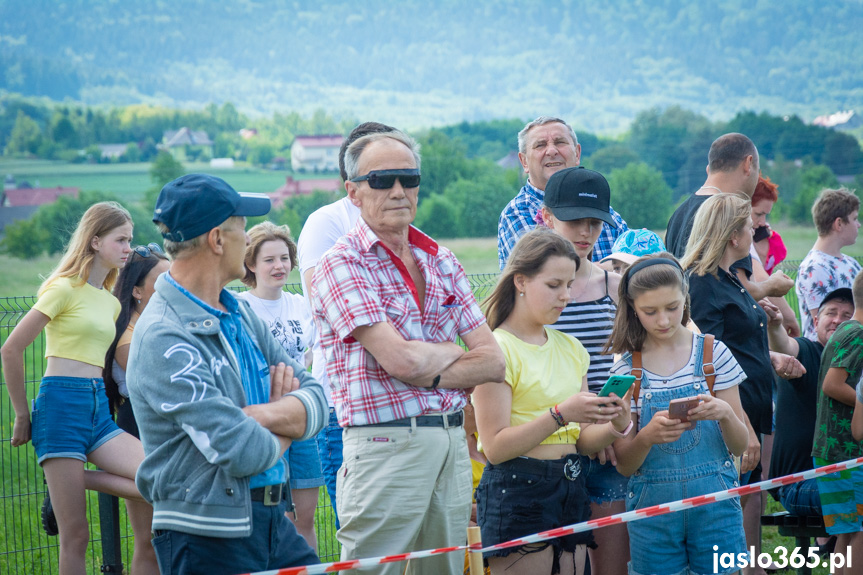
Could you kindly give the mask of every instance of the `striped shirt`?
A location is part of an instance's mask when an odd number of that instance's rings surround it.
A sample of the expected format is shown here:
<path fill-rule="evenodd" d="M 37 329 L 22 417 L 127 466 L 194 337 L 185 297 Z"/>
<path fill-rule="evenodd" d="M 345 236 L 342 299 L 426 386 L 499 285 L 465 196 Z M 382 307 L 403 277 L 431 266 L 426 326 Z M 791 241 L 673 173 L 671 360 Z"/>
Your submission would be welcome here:
<path fill-rule="evenodd" d="M 605 272 L 606 293 L 603 297 L 597 300 L 586 302 L 570 301 L 553 327 L 576 338 L 586 349 L 590 357 L 590 365 L 587 373 L 589 390 L 594 393 L 598 393 L 608 378 L 611 369 L 614 364 L 613 354 L 602 354 L 601 351 L 612 332 L 617 306 L 608 293 L 608 272 Z"/>
<path fill-rule="evenodd" d="M 670 375 L 658 375 L 644 368 L 641 390 L 645 390 L 645 381 L 649 381 L 648 388 L 668 390 L 690 387 L 704 380 L 703 376 L 695 377 L 695 362 L 703 359 L 695 357 L 696 351 L 695 339 L 697 335 L 693 333 L 692 348 L 689 360 L 681 369 Z M 746 379 L 746 375 L 724 343 L 715 338 L 713 345 L 713 360 L 716 376 L 714 384 L 714 393 L 739 385 Z M 615 363 L 610 374 L 619 375 L 629 375 L 632 369 L 627 359 L 628 353 L 624 358 Z M 631 405 L 631 411 L 640 415 L 641 397 L 637 406 L 634 401 Z"/>

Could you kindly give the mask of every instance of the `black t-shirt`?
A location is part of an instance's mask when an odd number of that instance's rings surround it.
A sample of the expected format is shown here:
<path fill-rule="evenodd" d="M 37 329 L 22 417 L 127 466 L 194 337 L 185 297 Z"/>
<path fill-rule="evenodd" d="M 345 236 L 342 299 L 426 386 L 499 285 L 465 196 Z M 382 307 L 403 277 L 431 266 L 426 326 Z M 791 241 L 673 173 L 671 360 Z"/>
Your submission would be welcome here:
<path fill-rule="evenodd" d="M 711 275 L 700 276 L 690 273 L 691 318 L 702 332 L 712 334 L 727 346 L 748 377 L 739 387 L 742 406 L 747 415 L 754 430 L 758 433 L 770 434 L 772 430 L 772 401 L 773 371 L 770 359 L 767 337 L 767 315 L 743 287 L 735 276 L 718 268 L 718 279 Z"/>
<path fill-rule="evenodd" d="M 683 257 L 690 234 L 695 216 L 697 211 L 706 200 L 712 196 L 708 195 L 695 195 L 693 194 L 682 203 L 675 211 L 669 220 L 667 227 L 665 239 L 666 248 L 678 259 Z"/>
<path fill-rule="evenodd" d="M 769 479 L 808 470 L 813 468 L 813 461 L 810 455 L 813 442 L 816 420 L 818 392 L 818 381 L 823 345 L 803 337 L 796 337 L 799 348 L 797 358 L 807 370 L 802 377 L 791 380 L 776 378 L 775 415 L 776 421 L 773 447 L 769 472 Z"/>

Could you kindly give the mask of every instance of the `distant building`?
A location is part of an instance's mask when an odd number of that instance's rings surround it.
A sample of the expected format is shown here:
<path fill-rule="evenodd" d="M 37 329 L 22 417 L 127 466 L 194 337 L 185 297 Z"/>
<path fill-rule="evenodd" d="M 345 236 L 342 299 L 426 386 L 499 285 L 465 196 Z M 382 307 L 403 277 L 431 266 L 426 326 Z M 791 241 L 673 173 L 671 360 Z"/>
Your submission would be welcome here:
<path fill-rule="evenodd" d="M 5 207 L 37 206 L 53 203 L 62 195 L 69 195 L 77 199 L 79 195 L 79 188 L 75 187 L 58 187 L 52 188 L 25 188 L 5 189 L 0 196 L 0 206 Z"/>
<path fill-rule="evenodd" d="M 128 149 L 128 144 L 99 144 L 98 147 L 100 150 L 102 159 L 118 159 L 122 156 L 125 155 Z"/>
<path fill-rule="evenodd" d="M 275 191 L 268 194 L 272 202 L 274 208 L 280 208 L 286 199 L 297 196 L 310 194 L 317 190 L 329 192 L 338 191 L 342 189 L 342 182 L 340 178 L 317 178 L 300 180 L 296 180 L 291 176 L 286 176 L 286 183 Z"/>
<path fill-rule="evenodd" d="M 62 195 L 69 195 L 77 199 L 80 188 L 74 187 L 40 188 L 24 187 L 18 188 L 4 189 L 0 194 L 0 234 L 2 234 L 6 226 L 18 220 L 26 220 L 33 216 L 39 206 L 53 203 Z M 5 179 L 8 184 L 9 176 Z"/>
<path fill-rule="evenodd" d="M 294 172 L 338 172 L 338 151 L 345 137 L 339 135 L 325 135 L 321 136 L 296 136 L 291 148 L 291 165 Z"/>
<path fill-rule="evenodd" d="M 168 131 L 164 132 L 162 142 L 158 148 L 167 150 L 179 161 L 194 160 L 199 158 L 203 154 L 210 158 L 213 154 L 213 143 L 205 131 L 193 131 L 186 127 L 173 131 Z"/>
<path fill-rule="evenodd" d="M 814 119 L 812 124 L 837 130 L 850 130 L 858 127 L 863 126 L 863 118 L 853 110 L 836 112 L 832 114 L 819 116 Z"/>
<path fill-rule="evenodd" d="M 510 153 L 496 161 L 496 164 L 505 169 L 512 169 L 514 168 L 519 169 L 523 167 L 519 159 L 517 151 L 511 151 Z"/>
<path fill-rule="evenodd" d="M 212 158 L 210 161 L 210 167 L 220 169 L 232 169 L 236 166 L 233 158 L 227 157 L 229 158 Z"/>

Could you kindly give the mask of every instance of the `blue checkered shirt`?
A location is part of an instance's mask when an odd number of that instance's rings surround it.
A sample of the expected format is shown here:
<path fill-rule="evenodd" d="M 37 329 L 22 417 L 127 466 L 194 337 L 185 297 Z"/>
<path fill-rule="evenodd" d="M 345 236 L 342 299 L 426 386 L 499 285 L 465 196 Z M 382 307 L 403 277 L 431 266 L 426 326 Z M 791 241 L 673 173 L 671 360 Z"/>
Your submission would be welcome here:
<path fill-rule="evenodd" d="M 500 269 L 503 270 L 510 253 L 519 238 L 541 223 L 540 210 L 543 204 L 544 192 L 534 187 L 528 181 L 516 196 L 507 205 L 502 212 L 499 220 L 498 231 L 498 252 Z M 613 227 L 605 223 L 593 250 L 593 261 L 599 261 L 612 253 L 613 244 L 618 237 L 629 229 L 625 221 L 614 209 L 610 208 L 610 213 L 615 223 Z"/>

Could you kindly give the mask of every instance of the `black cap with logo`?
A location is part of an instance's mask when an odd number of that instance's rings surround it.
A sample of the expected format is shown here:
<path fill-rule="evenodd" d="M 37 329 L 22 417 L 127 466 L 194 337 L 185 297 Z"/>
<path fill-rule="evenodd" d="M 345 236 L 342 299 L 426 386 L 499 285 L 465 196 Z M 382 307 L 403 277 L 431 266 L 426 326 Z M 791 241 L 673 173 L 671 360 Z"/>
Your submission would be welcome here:
<path fill-rule="evenodd" d="M 593 218 L 601 220 L 611 225 L 615 224 L 610 212 L 610 189 L 607 180 L 598 172 L 581 167 L 571 167 L 559 171 L 552 175 L 545 188 L 544 205 L 549 208 L 556 218 L 562 221 L 569 221 L 588 218 Z"/>

